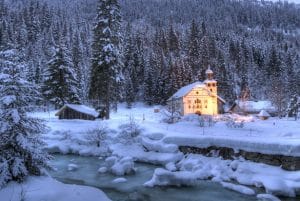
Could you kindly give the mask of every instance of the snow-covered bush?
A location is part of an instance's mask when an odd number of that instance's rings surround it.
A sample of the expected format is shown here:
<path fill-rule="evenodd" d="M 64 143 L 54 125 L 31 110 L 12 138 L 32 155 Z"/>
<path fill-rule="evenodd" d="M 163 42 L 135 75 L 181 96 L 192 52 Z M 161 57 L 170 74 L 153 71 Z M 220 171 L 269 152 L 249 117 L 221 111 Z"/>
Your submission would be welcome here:
<path fill-rule="evenodd" d="M 106 146 L 107 144 L 108 133 L 110 132 L 110 131 L 107 126 L 103 125 L 101 125 L 97 128 L 92 130 L 89 130 L 85 136 L 85 138 L 88 144 L 99 147 L 102 146 Z"/>
<path fill-rule="evenodd" d="M 108 157 L 105 161 L 105 165 L 106 167 L 99 168 L 98 172 L 100 173 L 105 170 L 106 171 L 108 171 L 115 175 L 122 176 L 122 175 L 131 174 L 135 173 L 136 169 L 134 166 L 134 162 L 133 158 L 129 157 L 127 157 L 119 158 L 115 156 L 110 156 L 112 157 Z"/>
<path fill-rule="evenodd" d="M 134 142 L 137 137 L 141 134 L 142 130 L 142 129 L 137 123 L 132 116 L 131 118 L 130 116 L 129 121 L 130 122 L 120 125 L 119 127 L 120 131 L 119 136 L 119 140 L 120 138 L 121 142 L 127 143 Z"/>
<path fill-rule="evenodd" d="M 216 121 L 214 121 L 213 117 L 209 115 L 205 116 L 201 115 L 201 117 L 200 115 L 198 119 L 199 123 L 199 126 L 202 127 L 213 127 L 216 123 Z"/>
<path fill-rule="evenodd" d="M 244 121 L 239 121 L 235 120 L 232 118 L 231 118 L 227 120 L 226 125 L 228 128 L 243 128 L 244 126 Z"/>
<path fill-rule="evenodd" d="M 162 111 L 163 117 L 162 121 L 169 124 L 172 124 L 177 122 L 180 121 L 181 117 L 181 115 L 179 111 L 170 112 L 169 110 L 164 110 Z"/>

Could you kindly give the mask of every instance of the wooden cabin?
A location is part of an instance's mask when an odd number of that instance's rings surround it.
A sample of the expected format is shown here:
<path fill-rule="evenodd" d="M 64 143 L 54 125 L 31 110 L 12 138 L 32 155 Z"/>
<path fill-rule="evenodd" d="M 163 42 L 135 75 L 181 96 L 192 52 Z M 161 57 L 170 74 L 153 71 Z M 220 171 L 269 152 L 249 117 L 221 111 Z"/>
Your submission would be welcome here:
<path fill-rule="evenodd" d="M 67 104 L 65 105 L 54 115 L 59 117 L 59 119 L 73 119 L 90 120 L 95 120 L 99 115 L 99 113 L 94 109 L 84 105 L 74 104 Z"/>
<path fill-rule="evenodd" d="M 181 88 L 171 97 L 169 98 L 167 103 L 169 108 L 179 112 L 183 115 L 191 114 L 208 115 L 216 115 L 223 112 L 223 106 L 225 103 L 224 99 L 223 99 L 217 95 L 217 81 L 213 79 L 213 72 L 209 67 L 206 72 L 207 79 L 203 82 L 198 81 Z"/>
<path fill-rule="evenodd" d="M 277 114 L 277 110 L 275 106 L 273 105 L 271 101 L 266 100 L 262 101 L 244 101 L 236 100 L 234 104 L 230 107 L 229 112 L 232 113 L 243 114 L 241 115 L 250 114 L 258 114 L 263 110 L 265 111 L 272 116 L 276 115 Z"/>

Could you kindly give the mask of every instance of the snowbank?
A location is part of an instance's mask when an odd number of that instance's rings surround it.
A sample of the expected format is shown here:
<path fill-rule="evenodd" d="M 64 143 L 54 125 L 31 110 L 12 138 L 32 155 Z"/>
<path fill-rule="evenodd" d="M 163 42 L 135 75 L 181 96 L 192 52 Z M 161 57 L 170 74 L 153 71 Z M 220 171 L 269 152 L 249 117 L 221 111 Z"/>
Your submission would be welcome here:
<path fill-rule="evenodd" d="M 64 184 L 57 181 L 49 177 L 29 177 L 24 183 L 20 184 L 13 182 L 9 183 L 8 186 L 0 190 L 0 195 L 1 201 L 18 201 L 22 200 L 31 201 L 77 201 L 110 201 L 107 197 L 103 192 L 98 189 L 91 187 L 75 185 Z"/>
<path fill-rule="evenodd" d="M 132 158 L 131 157 L 127 157 L 119 158 L 115 156 L 110 156 L 112 157 L 108 157 L 105 161 L 105 163 L 107 170 L 114 174 L 119 176 L 129 174 L 135 173 L 136 169 L 134 166 L 134 162 Z M 104 168 L 100 169 L 99 168 L 98 172 L 102 170 L 104 171 Z"/>
<path fill-rule="evenodd" d="M 268 194 L 288 196 L 289 197 L 295 197 L 297 192 L 300 190 L 300 171 L 291 172 L 282 170 L 281 168 L 247 161 L 241 159 L 239 160 L 223 160 L 219 158 L 211 157 L 206 157 L 199 155 L 190 154 L 178 163 L 176 165 L 179 171 L 174 172 L 169 170 L 160 168 L 156 169 L 151 180 L 150 180 L 143 185 L 150 187 L 156 186 L 177 185 L 175 186 L 187 185 L 193 185 L 197 184 L 197 180 L 205 180 L 210 179 L 213 181 L 218 182 L 224 187 L 248 195 L 254 195 L 255 191 L 245 186 L 250 186 L 263 187 Z M 232 184 L 232 182 L 237 182 L 241 185 Z"/>

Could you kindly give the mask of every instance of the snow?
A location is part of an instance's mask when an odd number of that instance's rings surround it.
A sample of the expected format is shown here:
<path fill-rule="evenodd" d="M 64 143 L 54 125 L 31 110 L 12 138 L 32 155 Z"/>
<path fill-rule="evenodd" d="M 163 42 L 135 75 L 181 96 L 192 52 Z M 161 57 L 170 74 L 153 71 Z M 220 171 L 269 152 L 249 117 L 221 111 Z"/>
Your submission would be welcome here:
<path fill-rule="evenodd" d="M 74 171 L 78 169 L 78 165 L 74 164 L 68 164 L 68 171 Z"/>
<path fill-rule="evenodd" d="M 296 192 L 300 190 L 300 185 L 299 181 L 300 177 L 300 171 L 296 171 L 292 172 L 283 170 L 279 167 L 275 167 L 263 164 L 246 161 L 242 159 L 232 160 L 222 160 L 221 158 L 213 157 L 207 157 L 193 154 L 189 154 L 178 163 L 177 162 L 178 170 L 174 172 L 163 168 L 157 168 L 154 173 L 152 178 L 143 185 L 148 187 L 159 186 L 176 186 L 197 185 L 197 180 L 206 180 L 211 179 L 212 181 L 220 183 L 224 187 L 248 195 L 254 195 L 256 194 L 254 190 L 248 187 L 249 186 L 263 187 L 268 194 L 279 195 L 291 197 L 296 197 Z M 236 182 L 240 184 L 233 184 Z"/>
<path fill-rule="evenodd" d="M 241 108 L 246 112 L 254 113 L 258 113 L 262 110 L 265 110 L 271 113 L 273 113 L 277 111 L 276 107 L 270 102 L 272 101 L 236 101 L 236 102 L 240 108 Z"/>
<path fill-rule="evenodd" d="M 269 194 L 258 194 L 257 197 L 259 200 L 266 201 L 280 201 L 280 199 L 273 195 Z"/>
<path fill-rule="evenodd" d="M 136 169 L 134 166 L 134 163 L 133 158 L 127 156 L 127 157 L 120 158 L 115 156 L 111 156 L 111 157 L 106 158 L 105 163 L 106 161 L 106 166 L 107 170 L 108 170 L 115 175 L 121 176 L 122 175 L 131 174 L 135 173 Z"/>
<path fill-rule="evenodd" d="M 98 169 L 98 173 L 102 174 L 107 172 L 108 171 L 107 167 L 101 167 Z"/>
<path fill-rule="evenodd" d="M 127 182 L 127 179 L 125 178 L 117 178 L 112 181 L 114 183 L 123 183 Z"/>
<path fill-rule="evenodd" d="M 29 177 L 26 181 L 21 184 L 13 182 L 11 182 L 4 188 L 0 190 L 0 195 L 1 201 L 18 201 L 22 200 L 31 201 L 54 201 L 52 200 L 59 201 L 110 201 L 107 197 L 103 192 L 98 189 L 91 187 L 75 185 L 64 184 L 57 181 L 49 177 Z"/>
<path fill-rule="evenodd" d="M 171 98 L 177 99 L 182 97 L 189 93 L 189 92 L 195 88 L 207 87 L 206 86 L 206 85 L 199 81 L 198 81 L 196 82 L 195 82 L 186 86 L 185 86 L 181 88 L 171 97 L 170 98 L 169 100 L 173 99 Z"/>
<path fill-rule="evenodd" d="M 264 110 L 261 110 L 259 114 L 257 115 L 260 117 L 270 117 L 270 114 Z"/>
<path fill-rule="evenodd" d="M 89 115 L 90 115 L 96 118 L 97 117 L 99 116 L 99 113 L 94 109 L 84 105 L 72 104 L 67 104 L 63 106 L 55 115 L 57 116 L 67 107 L 76 111 L 82 113 Z"/>
<path fill-rule="evenodd" d="M 226 182 L 221 182 L 221 184 L 223 187 L 237 192 L 248 195 L 255 195 L 255 191 L 253 189 L 240 185 L 230 183 Z"/>
<path fill-rule="evenodd" d="M 224 120 L 228 116 L 222 115 L 215 117 L 217 122 L 214 126 L 201 128 L 198 121 L 197 116 L 183 117 L 179 123 L 167 124 L 162 122 L 163 117 L 162 113 L 154 113 L 153 109 L 159 106 L 147 107 L 141 104 L 137 104 L 131 109 L 126 109 L 125 105 L 120 105 L 117 113 L 112 113 L 110 120 L 101 121 L 65 120 L 59 120 L 53 116 L 55 112 L 30 114 L 45 119 L 49 129 L 43 136 L 47 150 L 63 153 L 73 153 L 81 155 L 87 155 L 107 157 L 105 167 L 99 167 L 98 173 L 112 172 L 120 176 L 134 171 L 134 162 L 137 161 L 160 165 L 166 168 L 161 168 L 154 172 L 152 179 L 145 183 L 145 186 L 166 185 L 194 185 L 197 181 L 210 179 L 215 182 L 237 183 L 246 187 L 253 186 L 265 188 L 266 193 L 276 195 L 295 196 L 300 189 L 300 171 L 285 171 L 280 168 L 257 163 L 253 163 L 242 159 L 230 160 L 223 160 L 213 157 L 209 158 L 199 155 L 184 155 L 178 151 L 178 146 L 193 146 L 203 148 L 213 146 L 230 147 L 237 151 L 241 150 L 271 154 L 278 154 L 290 156 L 300 156 L 300 135 L 299 130 L 300 122 L 287 119 L 269 118 L 269 120 L 263 121 L 254 116 L 234 116 L 237 120 L 241 119 L 245 120 L 245 128 L 228 128 Z M 99 127 L 104 122 L 111 130 L 106 141 L 108 148 L 98 147 L 85 143 L 85 135 L 91 130 Z M 135 119 L 136 123 L 141 126 L 142 132 L 139 136 L 126 143 L 120 139 L 120 125 L 128 122 L 131 117 Z M 242 187 L 230 186 L 247 193 L 251 192 Z"/>

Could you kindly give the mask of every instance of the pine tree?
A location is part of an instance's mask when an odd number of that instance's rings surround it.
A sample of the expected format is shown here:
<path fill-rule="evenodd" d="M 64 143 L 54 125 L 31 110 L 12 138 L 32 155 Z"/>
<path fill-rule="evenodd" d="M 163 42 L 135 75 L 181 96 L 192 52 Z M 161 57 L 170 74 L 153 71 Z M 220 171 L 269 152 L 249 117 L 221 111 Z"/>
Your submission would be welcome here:
<path fill-rule="evenodd" d="M 59 42 L 61 43 L 56 47 L 54 52 L 53 57 L 48 63 L 48 67 L 46 75 L 46 79 L 44 83 L 44 87 L 43 92 L 47 100 L 54 104 L 57 109 L 67 103 L 72 103 L 76 104 L 80 103 L 79 92 L 77 83 L 78 84 L 71 60 L 67 50 L 63 42 Z"/>
<path fill-rule="evenodd" d="M 191 25 L 190 30 L 188 41 L 188 60 L 189 64 L 193 70 L 193 72 L 197 72 L 198 69 L 200 64 L 199 60 L 200 56 L 200 51 L 199 47 L 200 43 L 198 26 L 197 25 L 195 21 L 193 20 Z"/>
<path fill-rule="evenodd" d="M 109 119 L 110 108 L 117 103 L 119 95 L 120 81 L 122 78 L 121 73 L 122 67 L 121 56 L 121 50 L 120 46 L 121 38 L 119 30 L 120 30 L 120 24 L 121 20 L 120 9 L 119 4 L 117 0 L 99 0 L 98 11 L 97 9 L 98 14 L 96 18 L 96 25 L 93 30 L 94 34 L 93 42 L 92 47 L 93 54 L 92 59 L 90 88 L 89 93 L 89 97 L 94 100 L 98 101 L 98 106 L 103 105 L 106 111 L 106 118 Z"/>
<path fill-rule="evenodd" d="M 42 147 L 43 143 L 40 139 L 39 135 L 44 129 L 42 122 L 38 119 L 27 116 L 27 112 L 31 111 L 31 104 L 35 101 L 39 94 L 34 85 L 22 78 L 22 73 L 23 65 L 19 60 L 17 50 L 10 50 L 0 53 L 0 58 L 5 60 L 7 62 L 2 62 L 0 76 L 0 92 L 1 96 L 0 101 L 0 189 L 8 182 L 12 180 L 22 182 L 27 175 L 41 175 L 44 167 L 47 167 L 47 161 L 50 157 L 42 151 Z"/>

